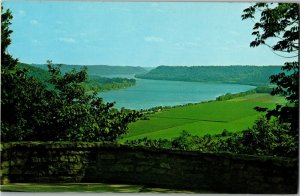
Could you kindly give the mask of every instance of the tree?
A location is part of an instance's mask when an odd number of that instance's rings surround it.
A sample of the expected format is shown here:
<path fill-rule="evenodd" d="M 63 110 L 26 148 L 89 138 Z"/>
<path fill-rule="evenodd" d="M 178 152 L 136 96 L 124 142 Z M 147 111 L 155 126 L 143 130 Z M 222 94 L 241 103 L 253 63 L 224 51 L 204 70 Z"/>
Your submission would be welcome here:
<path fill-rule="evenodd" d="M 242 15 L 242 19 L 251 19 L 255 22 L 252 34 L 256 37 L 250 44 L 251 47 L 256 47 L 262 45 L 269 47 L 275 54 L 285 58 L 293 58 L 298 57 L 299 41 L 299 5 L 295 3 L 257 3 L 244 10 L 244 14 Z M 278 117 L 281 122 L 291 123 L 291 128 L 295 135 L 297 135 L 299 130 L 299 99 L 298 101 L 299 93 L 299 62 L 286 62 L 282 68 L 282 73 L 270 76 L 270 82 L 277 85 L 271 92 L 272 95 L 284 95 L 289 102 L 289 104 L 283 106 L 278 104 L 274 110 L 268 110 L 267 115 L 268 119 L 272 116 Z M 256 17 L 259 17 L 259 20 L 255 21 Z"/>
<path fill-rule="evenodd" d="M 2 141 L 26 141 L 30 140 L 47 141 L 114 141 L 127 132 L 128 124 L 141 116 L 139 112 L 123 109 L 119 111 L 113 107 L 113 103 L 104 103 L 101 97 L 97 97 L 96 93 L 88 94 L 81 85 L 87 78 L 86 68 L 78 72 L 74 70 L 63 75 L 61 73 L 59 66 L 54 66 L 50 60 L 48 63 L 48 68 L 51 76 L 47 85 L 33 77 L 28 76 L 25 69 L 21 69 L 16 66 L 17 62 L 7 51 L 7 48 L 11 42 L 10 35 L 12 32 L 9 27 L 12 16 L 10 10 L 2 11 L 2 27 L 1 32 L 2 36 L 1 67 L 1 91 L 2 95 L 1 102 L 1 111 L 2 115 L 1 124 L 1 136 Z"/>
<path fill-rule="evenodd" d="M 16 65 L 18 60 L 13 58 L 7 51 L 7 49 L 11 42 L 10 34 L 13 32 L 9 28 L 10 22 L 13 17 L 10 10 L 3 11 L 3 7 L 1 6 L 2 15 L 1 16 L 1 114 L 1 132 L 2 140 L 8 139 L 8 138 L 13 140 L 17 138 L 24 139 L 25 135 L 32 131 L 32 129 L 28 130 L 23 126 L 28 123 L 26 119 L 22 116 L 30 115 L 30 111 L 25 108 L 33 108 L 28 106 L 29 101 L 34 105 L 33 102 L 39 100 L 40 92 L 42 85 L 37 81 L 33 79 L 28 79 L 25 74 L 26 70 L 21 69 L 17 69 Z M 31 97 L 35 97 L 35 100 L 31 99 Z"/>

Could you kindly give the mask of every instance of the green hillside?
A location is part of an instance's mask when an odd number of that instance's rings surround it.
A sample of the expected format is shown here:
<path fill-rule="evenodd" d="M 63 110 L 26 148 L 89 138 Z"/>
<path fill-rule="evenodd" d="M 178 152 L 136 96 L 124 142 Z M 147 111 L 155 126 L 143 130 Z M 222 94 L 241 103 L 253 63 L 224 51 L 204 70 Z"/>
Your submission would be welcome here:
<path fill-rule="evenodd" d="M 216 134 L 220 133 L 225 129 L 231 132 L 241 131 L 242 130 L 252 126 L 254 122 L 261 114 L 252 109 L 256 106 L 273 108 L 276 103 L 284 103 L 285 101 L 283 97 L 275 97 L 268 94 L 252 94 L 246 96 L 224 101 L 216 101 L 184 106 L 167 109 L 163 109 L 162 111 L 152 114 L 148 114 L 149 120 L 140 120 L 134 123 L 130 124 L 128 133 L 123 140 L 132 140 L 147 137 L 151 139 L 157 139 L 161 138 L 166 139 L 170 139 L 179 136 L 179 133 L 185 130 L 194 135 L 203 136 L 207 134 Z"/>
<path fill-rule="evenodd" d="M 46 82 L 49 78 L 50 80 L 50 76 L 49 72 L 40 68 L 31 66 L 31 65 L 23 63 L 19 63 L 18 62 L 17 67 L 22 68 L 24 68 L 28 70 L 27 74 L 30 76 L 31 76 L 43 82 Z"/>
<path fill-rule="evenodd" d="M 117 77 L 113 78 L 108 78 L 95 75 L 91 75 L 93 76 L 89 76 L 86 82 L 83 82 L 83 85 L 86 90 L 89 91 L 103 92 L 106 91 L 119 89 L 126 88 L 132 86 L 136 84 L 136 80 L 134 79 L 130 79 Z"/>
<path fill-rule="evenodd" d="M 84 82 L 83 81 L 82 86 L 88 91 L 93 91 L 100 92 L 119 89 L 129 87 L 135 85 L 136 82 L 135 79 L 119 78 L 121 77 L 111 78 L 103 77 L 96 75 L 88 75 L 88 79 Z M 27 74 L 29 76 L 31 76 L 41 81 L 47 85 L 49 84 L 46 82 L 50 79 L 50 75 L 48 71 L 45 71 L 49 69 L 45 67 L 42 68 L 38 66 L 38 67 L 23 63 L 18 63 L 17 67 L 22 68 L 28 69 Z M 64 71 L 67 72 L 66 68 Z M 68 70 L 71 71 L 72 69 Z"/>
<path fill-rule="evenodd" d="M 209 82 L 237 83 L 238 84 L 261 85 L 265 85 L 269 84 L 269 78 L 271 75 L 279 73 L 281 70 L 281 66 L 193 66 L 189 67 L 185 66 L 160 66 L 144 74 L 139 74 L 135 77 L 146 79 L 164 80 L 181 81 Z"/>
<path fill-rule="evenodd" d="M 119 66 L 99 65 L 86 65 L 86 67 L 88 67 L 88 71 L 87 71 L 89 75 L 96 75 L 100 76 L 109 75 L 123 75 L 130 74 L 134 75 L 135 74 L 143 74 L 147 72 L 147 70 L 141 67 L 127 66 Z M 78 71 L 84 67 L 85 65 L 74 65 L 60 64 L 62 73 L 68 72 L 74 69 Z M 31 64 L 32 66 L 47 70 L 47 65 L 45 64 Z"/>

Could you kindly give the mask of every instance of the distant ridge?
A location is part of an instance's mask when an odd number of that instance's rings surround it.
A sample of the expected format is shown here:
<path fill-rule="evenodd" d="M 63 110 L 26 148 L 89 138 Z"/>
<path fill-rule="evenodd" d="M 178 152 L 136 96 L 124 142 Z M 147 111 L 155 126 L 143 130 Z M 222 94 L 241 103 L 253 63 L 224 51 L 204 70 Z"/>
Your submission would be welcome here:
<path fill-rule="evenodd" d="M 163 80 L 180 81 L 208 82 L 236 83 L 237 84 L 260 85 L 269 85 L 269 78 L 271 75 L 279 73 L 281 70 L 281 66 L 262 66 L 240 65 L 232 65 L 230 66 L 160 66 L 156 68 L 151 70 L 147 73 L 143 74 L 137 74 L 135 77 L 145 79 Z"/>
<path fill-rule="evenodd" d="M 131 75 L 139 74 L 143 74 L 147 72 L 147 70 L 141 67 L 131 66 L 120 66 L 100 65 L 86 65 L 86 66 L 88 69 L 87 71 L 89 75 L 100 75 L 98 76 L 110 75 L 133 74 Z M 61 65 L 61 71 L 64 73 L 72 70 L 73 69 L 77 70 L 77 71 L 83 68 L 85 65 L 76 65 L 58 64 Z M 31 64 L 32 66 L 40 68 L 46 70 L 48 69 L 46 64 Z"/>
<path fill-rule="evenodd" d="M 33 77 L 44 83 L 49 80 L 51 76 L 50 76 L 49 72 L 45 70 L 38 67 L 35 67 L 28 64 L 19 62 L 17 65 L 18 69 L 19 68 L 25 69 L 24 68 L 28 71 L 27 74 L 28 76 L 32 76 Z"/>

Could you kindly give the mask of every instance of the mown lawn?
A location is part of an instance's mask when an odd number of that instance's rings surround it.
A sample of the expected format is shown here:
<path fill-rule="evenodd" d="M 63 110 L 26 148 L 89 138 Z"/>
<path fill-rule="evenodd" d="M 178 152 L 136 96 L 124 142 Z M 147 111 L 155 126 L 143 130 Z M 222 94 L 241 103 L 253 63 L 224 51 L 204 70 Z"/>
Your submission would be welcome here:
<path fill-rule="evenodd" d="M 136 139 L 146 137 L 153 139 L 157 139 L 161 138 L 166 139 L 170 139 L 176 137 L 184 130 L 185 130 L 194 135 L 202 136 L 208 134 L 216 134 L 220 133 L 225 129 L 232 132 L 240 131 L 252 126 L 254 122 L 262 113 L 257 112 L 253 108 L 257 106 L 272 108 L 277 104 L 281 104 L 285 102 L 284 97 L 277 97 L 266 94 L 254 94 L 225 101 L 215 101 L 211 102 L 179 107 L 163 110 L 154 114 L 148 115 L 151 120 L 140 120 L 134 123 L 129 126 L 129 133 L 121 141 Z"/>

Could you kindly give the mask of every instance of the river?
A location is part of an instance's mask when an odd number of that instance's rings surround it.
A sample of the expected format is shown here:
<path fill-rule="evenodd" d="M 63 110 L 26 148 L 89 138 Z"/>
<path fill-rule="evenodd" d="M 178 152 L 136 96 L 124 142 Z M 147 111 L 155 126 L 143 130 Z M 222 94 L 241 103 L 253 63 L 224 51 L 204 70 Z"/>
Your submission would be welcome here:
<path fill-rule="evenodd" d="M 253 86 L 236 84 L 214 83 L 189 82 L 177 81 L 154 80 L 140 79 L 134 78 L 136 79 L 136 85 L 128 88 L 99 93 L 98 95 L 103 98 L 105 102 L 116 102 L 115 108 L 119 108 L 123 107 L 131 109 L 145 109 L 157 106 L 172 106 L 185 104 L 190 103 L 195 103 L 203 101 L 213 100 L 217 97 L 224 94 L 229 93 L 236 93 L 245 91 L 256 88 Z"/>

